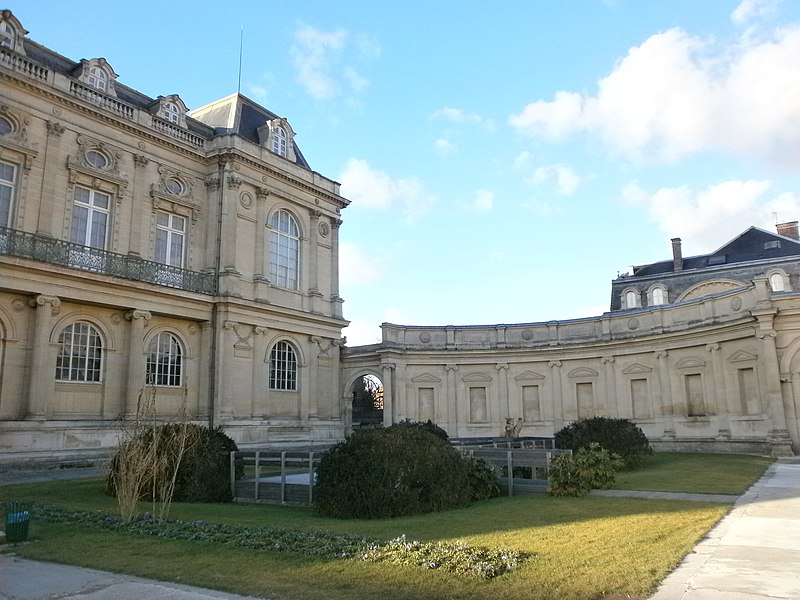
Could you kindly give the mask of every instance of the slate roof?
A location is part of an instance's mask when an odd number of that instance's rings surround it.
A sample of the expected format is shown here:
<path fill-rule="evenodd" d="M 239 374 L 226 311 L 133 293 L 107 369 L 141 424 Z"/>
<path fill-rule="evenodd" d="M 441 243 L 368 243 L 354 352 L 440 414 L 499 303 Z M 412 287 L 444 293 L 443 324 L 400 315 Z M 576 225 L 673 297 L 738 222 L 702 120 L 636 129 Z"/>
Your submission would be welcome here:
<path fill-rule="evenodd" d="M 218 135 L 234 133 L 254 143 L 259 144 L 257 129 L 267 121 L 277 118 L 276 114 L 239 94 L 234 94 L 219 102 L 219 108 L 215 107 L 213 112 L 204 113 L 202 121 L 187 115 L 186 121 L 187 129 L 193 133 L 208 138 Z M 72 77 L 75 69 L 80 64 L 26 37 L 24 41 L 25 52 L 28 58 L 56 72 Z M 118 79 L 113 82 L 117 99 L 138 109 L 146 111 L 157 100 L 120 83 Z M 294 147 L 297 165 L 310 170 L 310 166 L 295 142 Z M 230 118 L 230 111 L 239 116 L 239 120 Z M 241 107 L 241 111 L 237 111 L 237 104 Z"/>
<path fill-rule="evenodd" d="M 800 256 L 800 242 L 793 239 L 752 226 L 714 252 L 704 255 L 700 255 L 683 259 L 683 271 L 736 264 L 748 262 Z M 655 275 L 661 275 L 674 272 L 674 262 L 672 259 L 634 267 L 632 277 L 641 277 Z M 774 247 L 767 247 L 768 242 L 778 242 L 778 244 L 768 244 Z"/>

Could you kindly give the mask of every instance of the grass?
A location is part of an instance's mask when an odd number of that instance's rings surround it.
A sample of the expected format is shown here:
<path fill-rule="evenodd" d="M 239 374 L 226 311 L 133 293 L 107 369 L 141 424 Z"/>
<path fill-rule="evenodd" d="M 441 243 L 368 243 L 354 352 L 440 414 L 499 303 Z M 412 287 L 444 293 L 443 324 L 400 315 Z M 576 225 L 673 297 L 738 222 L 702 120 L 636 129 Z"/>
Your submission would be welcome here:
<path fill-rule="evenodd" d="M 740 495 L 745 492 L 774 460 L 766 457 L 747 455 L 700 454 L 684 453 L 657 453 L 647 458 L 640 470 L 617 473 L 615 489 Z"/>
<path fill-rule="evenodd" d="M 727 504 L 600 497 L 562 498 L 532 496 L 495 499 L 456 511 L 380 521 L 324 519 L 303 508 L 243 505 L 173 504 L 170 518 L 277 527 L 356 534 L 387 540 L 402 534 L 421 541 L 466 541 L 469 545 L 514 548 L 535 556 L 510 573 L 491 580 L 476 580 L 416 567 L 358 562 L 354 560 L 326 560 L 272 551 L 253 551 L 221 544 L 169 540 L 32 521 L 30 542 L 12 549 L 20 556 L 110 570 L 250 595 L 291 600 L 316 599 L 432 599 L 473 598 L 477 600 L 546 599 L 599 600 L 611 595 L 646 598 L 692 547 L 731 507 Z M 750 457 L 734 457 L 657 455 L 637 473 L 623 473 L 621 479 L 636 476 L 646 485 L 683 486 L 686 468 L 704 472 L 705 481 L 714 483 L 719 478 L 735 480 L 731 473 L 738 473 L 738 489 L 747 487 L 759 463 L 761 471 L 769 461 L 752 462 Z M 106 496 L 102 479 L 0 487 L 1 500 L 26 499 L 78 510 L 117 512 L 114 500 Z"/>

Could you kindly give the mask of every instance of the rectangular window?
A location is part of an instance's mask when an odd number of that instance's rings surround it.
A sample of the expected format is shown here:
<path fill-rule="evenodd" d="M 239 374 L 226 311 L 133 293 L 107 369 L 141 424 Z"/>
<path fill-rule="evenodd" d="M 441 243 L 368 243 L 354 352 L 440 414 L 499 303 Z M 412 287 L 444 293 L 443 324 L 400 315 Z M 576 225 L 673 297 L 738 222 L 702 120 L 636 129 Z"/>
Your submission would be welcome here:
<path fill-rule="evenodd" d="M 162 264 L 182 268 L 184 263 L 184 253 L 186 222 L 184 217 L 159 210 L 156 215 L 156 232 L 154 260 Z"/>
<path fill-rule="evenodd" d="M 426 421 L 428 420 L 435 421 L 434 408 L 434 388 L 418 388 L 418 421 Z"/>
<path fill-rule="evenodd" d="M 749 368 L 738 369 L 738 382 L 741 410 L 743 415 L 755 415 L 761 413 L 761 405 L 758 393 L 758 386 L 755 374 L 755 369 L 751 367 Z"/>
<path fill-rule="evenodd" d="M 630 382 L 630 389 L 633 412 L 634 419 L 648 419 L 653 417 L 652 412 L 647 379 L 632 379 Z"/>
<path fill-rule="evenodd" d="M 477 423 L 483 423 L 488 422 L 488 415 L 486 397 L 486 387 L 470 387 L 469 390 L 470 414 L 470 422 Z"/>
<path fill-rule="evenodd" d="M 10 227 L 10 222 L 13 202 L 15 194 L 15 183 L 16 167 L 10 163 L 0 162 L 0 227 Z"/>
<path fill-rule="evenodd" d="M 576 388 L 578 415 L 578 418 L 587 418 L 595 416 L 593 397 L 593 385 L 590 381 L 586 383 L 577 383 Z"/>
<path fill-rule="evenodd" d="M 706 416 L 702 378 L 702 374 L 693 374 L 689 375 L 685 375 L 685 387 L 687 403 L 687 414 L 691 417 L 695 417 Z"/>
<path fill-rule="evenodd" d="M 522 386 L 523 414 L 523 418 L 525 422 L 530 422 L 542 420 L 540 401 L 540 386 L 536 385 L 529 385 L 527 386 Z"/>
<path fill-rule="evenodd" d="M 74 193 L 70 242 L 98 249 L 106 249 L 107 228 L 110 206 L 110 195 L 101 192 L 80 187 L 76 187 Z"/>

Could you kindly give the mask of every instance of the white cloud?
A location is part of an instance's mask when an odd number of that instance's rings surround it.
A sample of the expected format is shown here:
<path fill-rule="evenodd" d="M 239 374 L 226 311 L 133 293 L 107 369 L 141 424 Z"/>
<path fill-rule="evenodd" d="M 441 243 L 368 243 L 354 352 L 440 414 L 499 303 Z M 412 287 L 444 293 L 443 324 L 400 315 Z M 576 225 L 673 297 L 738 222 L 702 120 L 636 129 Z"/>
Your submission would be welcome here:
<path fill-rule="evenodd" d="M 536 168 L 533 172 L 532 181 L 537 184 L 542 184 L 551 181 L 555 182 L 557 192 L 561 195 L 572 195 L 577 189 L 582 179 L 571 168 L 564 165 L 548 165 Z"/>
<path fill-rule="evenodd" d="M 374 282 L 381 278 L 386 268 L 386 261 L 384 257 L 368 254 L 359 246 L 353 243 L 341 242 L 339 256 L 340 264 L 340 281 L 342 285 L 357 285 Z"/>
<path fill-rule="evenodd" d="M 783 0 L 742 0 L 735 10 L 731 13 L 731 18 L 733 22 L 741 24 L 754 18 L 760 17 L 774 12 Z"/>
<path fill-rule="evenodd" d="M 268 90 L 265 86 L 254 84 L 249 84 L 247 87 L 249 95 L 254 99 L 259 100 L 265 100 L 268 95 Z"/>
<path fill-rule="evenodd" d="M 384 172 L 371 167 L 367 161 L 362 159 L 350 159 L 339 177 L 342 194 L 356 205 L 376 209 L 400 208 L 406 221 L 410 222 L 427 213 L 436 202 L 436 197 L 427 191 L 421 181 L 416 178 L 393 178 Z"/>
<path fill-rule="evenodd" d="M 774 30 L 767 39 L 745 35 L 728 46 L 715 45 L 712 40 L 696 37 L 676 28 L 652 36 L 629 52 L 606 77 L 599 81 L 596 96 L 559 90 L 552 101 L 538 100 L 529 104 L 519 113 L 510 116 L 509 123 L 518 130 L 533 137 L 560 140 L 577 133 L 586 133 L 601 139 L 612 151 L 635 161 L 654 160 L 673 161 L 690 154 L 710 150 L 735 151 L 800 165 L 800 26 Z"/>
<path fill-rule="evenodd" d="M 346 67 L 344 70 L 344 76 L 350 85 L 351 89 L 355 92 L 362 92 L 368 87 L 369 81 L 360 75 L 356 70 L 351 67 Z"/>
<path fill-rule="evenodd" d="M 322 31 L 308 25 L 301 25 L 294 33 L 295 42 L 291 49 L 292 61 L 297 70 L 296 77 L 299 83 L 315 98 L 320 99 L 335 96 L 341 92 L 338 85 L 331 73 L 331 67 L 346 44 L 347 38 L 347 32 L 341 28 L 334 31 Z"/>
<path fill-rule="evenodd" d="M 660 189 L 654 192 L 648 192 L 635 183 L 627 185 L 622 193 L 625 200 L 647 207 L 649 217 L 669 237 L 680 237 L 689 254 L 700 254 L 712 251 L 752 225 L 774 231 L 775 212 L 779 219 L 788 220 L 800 212 L 800 198 L 790 193 L 785 193 L 769 198 L 768 193 L 772 183 L 764 180 L 751 180 L 743 181 L 731 180 L 710 186 L 702 190 L 695 190 L 687 186 Z"/>
<path fill-rule="evenodd" d="M 357 93 L 363 92 L 369 85 L 369 80 L 358 70 L 351 65 L 343 64 L 348 54 L 355 54 L 354 58 L 358 60 L 367 60 L 377 58 L 380 54 L 380 47 L 373 39 L 363 35 L 353 35 L 341 28 L 331 31 L 323 31 L 302 23 L 294 33 L 294 42 L 290 51 L 296 79 L 313 98 L 324 99 L 343 95 L 347 90 Z"/>
<path fill-rule="evenodd" d="M 445 138 L 440 138 L 435 141 L 434 147 L 438 154 L 445 155 L 452 154 L 458 150 L 458 146 L 449 140 Z"/>
<path fill-rule="evenodd" d="M 493 210 L 495 193 L 489 190 L 479 189 L 481 190 L 477 190 L 474 198 L 469 206 L 470 210 L 476 212 L 483 213 Z"/>
<path fill-rule="evenodd" d="M 468 112 L 458 108 L 446 107 L 435 110 L 431 117 L 441 119 L 461 124 L 464 123 L 475 124 L 489 131 L 495 131 L 495 126 L 493 120 L 485 118 L 476 113 Z"/>

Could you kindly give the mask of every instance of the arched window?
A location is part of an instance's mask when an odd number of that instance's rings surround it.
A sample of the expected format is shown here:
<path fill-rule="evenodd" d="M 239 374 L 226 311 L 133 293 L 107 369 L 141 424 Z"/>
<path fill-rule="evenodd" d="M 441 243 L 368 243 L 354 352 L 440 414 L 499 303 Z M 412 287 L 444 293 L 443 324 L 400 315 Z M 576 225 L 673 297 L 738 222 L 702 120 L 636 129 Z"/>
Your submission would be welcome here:
<path fill-rule="evenodd" d="M 88 382 L 100 382 L 102 371 L 102 341 L 99 333 L 91 324 L 84 322 L 76 322 L 63 329 L 58 338 L 58 351 L 55 377 L 57 381 Z"/>
<path fill-rule="evenodd" d="M 637 295 L 634 291 L 630 290 L 625 293 L 624 297 L 625 301 L 624 304 L 625 304 L 624 308 L 629 309 L 638 307 Z"/>
<path fill-rule="evenodd" d="M 163 331 L 153 338 L 150 343 L 148 349 L 146 369 L 146 383 L 150 385 L 180 387 L 182 383 L 182 350 L 179 340 L 173 335 Z"/>
<path fill-rule="evenodd" d="M 88 74 L 87 82 L 93 87 L 101 91 L 107 91 L 107 75 L 100 67 L 91 67 Z"/>
<path fill-rule="evenodd" d="M 15 47 L 16 37 L 16 33 L 9 23 L 4 21 L 0 23 L 0 47 L 8 48 L 13 50 Z"/>
<path fill-rule="evenodd" d="M 269 389 L 274 390 L 293 391 L 297 390 L 297 357 L 294 349 L 287 341 L 279 341 L 273 347 L 270 354 L 269 371 Z"/>
<path fill-rule="evenodd" d="M 776 272 L 771 274 L 769 278 L 770 286 L 773 292 L 778 292 L 785 291 L 785 283 L 783 275 L 780 273 Z"/>
<path fill-rule="evenodd" d="M 172 102 L 164 102 L 161 108 L 161 116 L 165 119 L 171 122 L 175 123 L 179 123 L 180 117 L 180 112 L 176 104 Z"/>
<path fill-rule="evenodd" d="M 285 128 L 278 126 L 273 129 L 273 152 L 283 157 L 287 157 L 287 134 Z"/>
<path fill-rule="evenodd" d="M 284 210 L 279 210 L 273 216 L 271 222 L 272 230 L 270 244 L 270 270 L 272 283 L 277 286 L 294 290 L 299 289 L 299 250 L 300 244 L 299 229 L 295 220 L 289 212 Z"/>
<path fill-rule="evenodd" d="M 665 291 L 662 287 L 657 287 L 652 290 L 651 303 L 652 306 L 662 305 L 666 303 L 665 295 Z"/>

